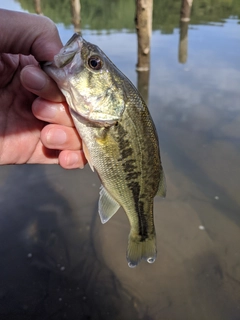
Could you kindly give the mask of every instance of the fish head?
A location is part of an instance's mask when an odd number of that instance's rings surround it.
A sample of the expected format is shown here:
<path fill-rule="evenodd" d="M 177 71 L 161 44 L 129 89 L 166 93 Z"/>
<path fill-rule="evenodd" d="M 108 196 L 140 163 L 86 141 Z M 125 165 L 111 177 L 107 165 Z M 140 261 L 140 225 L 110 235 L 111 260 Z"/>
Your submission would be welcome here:
<path fill-rule="evenodd" d="M 53 78 L 65 96 L 72 113 L 81 117 L 89 121 L 111 125 L 117 122 L 121 117 L 124 111 L 127 96 L 123 78 L 121 73 L 105 54 L 95 45 L 84 40 L 80 34 L 74 34 L 72 37 L 54 58 L 53 62 L 48 62 L 43 65 L 43 70 L 52 78 Z"/>

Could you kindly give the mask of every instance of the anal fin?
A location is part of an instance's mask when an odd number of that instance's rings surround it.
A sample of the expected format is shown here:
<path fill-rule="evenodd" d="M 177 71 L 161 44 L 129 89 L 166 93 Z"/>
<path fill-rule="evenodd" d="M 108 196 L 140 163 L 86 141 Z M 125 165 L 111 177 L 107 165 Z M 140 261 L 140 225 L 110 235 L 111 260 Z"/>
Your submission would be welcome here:
<path fill-rule="evenodd" d="M 117 211 L 120 207 L 120 206 L 112 197 L 102 185 L 100 188 L 100 196 L 98 206 L 98 210 L 100 217 L 101 221 L 103 224 L 107 222 Z"/>

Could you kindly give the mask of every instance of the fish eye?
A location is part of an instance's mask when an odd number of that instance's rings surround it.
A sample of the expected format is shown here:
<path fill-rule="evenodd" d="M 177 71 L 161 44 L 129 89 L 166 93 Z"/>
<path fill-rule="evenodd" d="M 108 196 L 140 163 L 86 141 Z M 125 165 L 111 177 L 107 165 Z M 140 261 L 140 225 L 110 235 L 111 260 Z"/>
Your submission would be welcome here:
<path fill-rule="evenodd" d="M 91 56 L 88 61 L 88 64 L 91 69 L 96 70 L 100 70 L 102 67 L 102 61 L 99 56 Z"/>

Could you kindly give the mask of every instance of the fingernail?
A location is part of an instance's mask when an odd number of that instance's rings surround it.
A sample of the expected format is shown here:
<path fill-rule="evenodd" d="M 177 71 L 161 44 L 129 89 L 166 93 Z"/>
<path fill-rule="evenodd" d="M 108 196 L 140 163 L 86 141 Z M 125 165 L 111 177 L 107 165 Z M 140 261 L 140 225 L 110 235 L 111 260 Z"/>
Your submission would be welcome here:
<path fill-rule="evenodd" d="M 79 164 L 79 157 L 77 153 L 71 152 L 72 153 L 68 154 L 68 156 L 66 160 L 67 165 L 70 167 L 76 165 L 74 164 Z"/>
<path fill-rule="evenodd" d="M 57 113 L 59 110 L 59 105 L 55 105 L 52 103 L 47 104 L 43 105 L 42 103 L 38 104 L 37 101 L 33 104 L 32 109 L 34 114 L 38 117 L 46 119 L 53 119 L 55 118 Z"/>
<path fill-rule="evenodd" d="M 47 141 L 49 144 L 56 145 L 61 145 L 65 143 L 67 139 L 67 135 L 66 134 L 63 130 L 59 129 L 50 129 L 47 134 Z"/>
<path fill-rule="evenodd" d="M 38 90 L 42 90 L 46 83 L 46 77 L 42 71 L 40 70 L 36 70 L 36 67 L 28 67 L 24 69 L 22 73 L 22 81 L 24 82 L 25 86 L 29 88 L 29 89 Z"/>

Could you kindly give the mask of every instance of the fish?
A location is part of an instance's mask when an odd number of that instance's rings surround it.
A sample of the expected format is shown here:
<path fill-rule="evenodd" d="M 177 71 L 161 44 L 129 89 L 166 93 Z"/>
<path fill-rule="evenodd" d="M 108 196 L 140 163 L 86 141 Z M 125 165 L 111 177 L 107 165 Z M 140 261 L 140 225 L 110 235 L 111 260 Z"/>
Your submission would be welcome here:
<path fill-rule="evenodd" d="M 157 253 L 153 209 L 154 197 L 158 195 L 165 198 L 166 192 L 166 184 L 160 154 L 157 132 L 148 108 L 137 90 L 130 80 L 121 72 L 99 47 L 86 41 L 81 34 L 75 33 L 62 49 L 54 57 L 53 61 L 44 63 L 43 70 L 55 81 L 65 97 L 68 104 L 71 116 L 82 141 L 84 153 L 92 170 L 97 172 L 101 182 L 98 210 L 101 222 L 105 223 L 122 207 L 127 215 L 130 225 L 126 257 L 129 267 L 135 267 L 142 259 L 152 264 L 156 259 Z"/>

